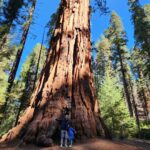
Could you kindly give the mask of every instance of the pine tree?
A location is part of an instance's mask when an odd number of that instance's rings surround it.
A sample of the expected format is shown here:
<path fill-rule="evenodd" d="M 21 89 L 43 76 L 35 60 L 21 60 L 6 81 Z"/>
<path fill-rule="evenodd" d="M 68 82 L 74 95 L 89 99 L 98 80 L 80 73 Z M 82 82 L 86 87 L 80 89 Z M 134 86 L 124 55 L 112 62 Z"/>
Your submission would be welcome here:
<path fill-rule="evenodd" d="M 141 99 L 142 106 L 145 110 L 143 111 L 145 112 L 144 115 L 149 116 L 150 108 L 149 110 L 150 105 L 149 98 L 150 94 L 149 90 L 150 84 L 149 79 L 150 53 L 149 48 L 150 50 L 150 37 L 149 31 L 150 29 L 150 21 L 149 17 L 150 11 L 150 5 L 146 5 L 143 7 L 140 5 L 139 0 L 129 0 L 130 12 L 131 10 L 132 15 L 132 19 L 134 26 L 135 45 L 134 52 L 133 51 L 134 58 L 139 58 L 137 59 L 138 60 L 134 59 L 135 67 L 134 66 L 134 71 L 136 71 L 136 76 L 138 80 L 137 82 L 139 94 L 139 98 Z"/>
<path fill-rule="evenodd" d="M 148 109 L 150 105 L 149 102 L 150 98 L 149 100 L 150 95 L 149 90 L 149 79 L 144 76 L 143 71 L 145 67 L 143 60 L 143 58 L 138 56 L 141 56 L 139 48 L 135 47 L 134 50 L 133 50 L 131 55 L 132 61 L 131 60 L 132 66 L 132 70 L 136 83 L 137 91 L 137 95 L 138 101 L 137 106 L 139 118 L 143 120 L 143 119 L 146 120 L 149 118 L 149 109 Z"/>
<path fill-rule="evenodd" d="M 24 1 L 22 0 L 10 0 L 7 2 L 8 1 L 4 1 L 3 12 L 2 10 L 3 18 L 1 15 L 0 28 L 0 51 L 1 51 L 7 41 L 7 37 L 10 31 L 11 27 L 13 27 L 15 25 L 14 20 L 18 20 L 17 19 L 19 15 L 19 11 L 23 5 L 24 3 Z"/>
<path fill-rule="evenodd" d="M 111 41 L 105 37 L 101 37 L 103 38 L 98 42 L 97 47 L 97 57 L 96 61 L 98 65 L 97 64 L 97 69 L 102 71 L 101 75 L 100 73 L 97 80 L 100 81 L 100 85 L 97 90 L 100 103 L 101 113 L 107 125 L 112 133 L 113 136 L 117 136 L 117 135 L 121 137 L 124 136 L 122 132 L 126 130 L 131 130 L 132 132 L 135 128 L 135 125 L 134 120 L 130 118 L 126 105 L 124 101 L 122 84 L 119 79 L 117 75 L 117 73 L 113 66 L 112 48 Z"/>
<path fill-rule="evenodd" d="M 110 62 L 111 65 L 112 57 L 111 48 L 111 44 L 110 42 L 106 37 L 102 36 L 100 41 L 98 41 L 96 46 L 97 48 L 97 55 L 95 65 L 94 71 L 94 75 L 96 90 L 97 95 L 99 90 L 99 89 L 101 86 L 102 85 L 106 70 L 107 67 Z"/>
<path fill-rule="evenodd" d="M 118 81 L 117 78 L 111 75 L 110 72 L 106 71 L 106 74 L 104 78 L 103 84 L 100 89 L 99 92 L 99 96 L 101 112 L 104 119 L 107 125 L 110 129 L 114 137 L 115 136 L 119 136 L 121 137 L 126 136 L 127 133 L 131 135 L 133 133 L 135 133 L 135 123 L 134 121 L 130 116 L 125 103 L 124 101 L 122 87 Z"/>
<path fill-rule="evenodd" d="M 113 65 L 117 72 L 120 71 L 120 78 L 122 82 L 123 83 L 126 100 L 130 114 L 132 117 L 133 115 L 133 111 L 131 95 L 130 95 L 131 93 L 129 85 L 129 82 L 127 78 L 128 76 L 128 67 L 127 69 L 128 63 L 127 65 L 128 54 L 126 46 L 127 39 L 125 31 L 124 31 L 122 23 L 118 15 L 114 12 L 113 11 L 111 17 L 110 21 L 110 25 L 109 28 L 105 31 L 105 35 L 111 42 L 111 46 L 113 58 Z"/>
<path fill-rule="evenodd" d="M 29 103 L 29 101 L 28 101 L 33 91 L 35 84 L 35 80 L 36 82 L 40 74 L 46 59 L 46 49 L 44 46 L 42 50 L 41 49 L 41 44 L 37 44 L 30 55 L 27 59 L 23 66 L 20 76 L 20 82 L 24 84 L 24 87 L 22 92 L 22 96 L 20 98 L 20 104 L 16 118 L 15 125 L 17 125 L 18 121 L 21 111 L 25 110 L 27 107 Z M 40 61 L 39 59 L 38 61 L 39 56 L 40 54 Z M 39 61 L 39 63 L 37 62 Z"/>
<path fill-rule="evenodd" d="M 8 81 L 9 85 L 7 89 L 7 93 L 10 93 L 12 88 L 13 84 L 16 74 L 19 64 L 23 51 L 27 37 L 31 23 L 32 23 L 33 14 L 35 9 L 36 4 L 36 0 L 34 0 L 32 3 L 31 9 L 30 9 L 29 13 L 28 20 L 25 24 L 23 30 L 22 38 L 20 42 L 20 47 L 19 47 L 17 52 L 16 55 L 15 59 L 12 66 L 11 71 L 10 70 Z M 6 109 L 9 98 L 10 97 L 6 97 L 6 99 L 5 103 L 3 107 L 5 108 L 3 109 L 4 111 L 3 113 L 5 114 Z"/>
<path fill-rule="evenodd" d="M 37 77 L 38 78 L 41 71 L 46 58 L 46 49 L 43 45 L 42 51 L 41 48 L 41 44 L 37 44 L 30 55 L 27 59 L 23 66 L 21 73 L 20 78 L 14 81 L 14 84 L 11 91 L 8 96 L 9 98 L 9 104 L 7 107 L 7 118 L 4 119 L 0 127 L 0 131 L 1 135 L 5 133 L 12 127 L 17 124 L 19 116 L 25 109 L 28 105 L 28 100 L 30 97 L 33 91 L 34 84 L 36 73 L 37 68 L 38 68 L 38 72 Z M 4 102 L 0 101 L 2 104 L 3 106 L 6 95 L 7 83 L 8 76 L 5 72 L 1 72 L 3 77 L 0 82 L 3 87 L 1 90 L 0 97 L 2 101 Z M 4 66 L 8 71 L 9 66 L 10 58 L 9 59 L 7 58 L 4 62 L 4 57 L 1 58 L 3 58 L 3 61 L 2 65 L 7 59 L 8 64 Z M 40 57 L 39 66 L 38 65 L 37 67 L 39 55 L 42 55 Z M 12 57 L 12 51 L 10 56 Z M 0 67 L 4 69 L 4 67 L 2 66 Z M 8 50 L 5 52 L 9 52 Z M 2 117 L 3 117 L 2 113 L 1 116 Z M 41 50 L 41 54 L 40 53 Z"/>
<path fill-rule="evenodd" d="M 49 22 L 47 24 L 48 29 L 49 27 L 47 35 L 47 41 L 49 41 L 50 42 L 53 35 L 54 31 L 56 27 L 56 25 L 59 15 L 60 11 L 59 13 L 60 9 L 60 6 L 59 6 L 56 11 L 56 12 L 51 15 L 50 18 Z"/>
<path fill-rule="evenodd" d="M 134 26 L 134 32 L 136 48 L 137 47 L 139 48 L 141 52 L 140 55 L 143 55 L 145 64 L 146 69 L 144 70 L 146 74 L 149 74 L 150 58 L 150 50 L 149 52 L 150 46 L 150 32 L 149 34 L 150 26 L 150 17 L 149 19 L 150 11 L 150 5 L 146 5 L 143 7 L 140 5 L 139 0 L 129 0 L 130 12 L 131 10 L 132 15 L 132 19 Z"/>
<path fill-rule="evenodd" d="M 7 132 L 9 132 L 7 131 L 15 125 L 15 121 L 16 115 L 18 111 L 20 102 L 19 98 L 21 97 L 23 91 L 24 85 L 25 84 L 17 80 L 15 80 L 13 86 L 11 93 L 9 93 L 9 105 L 7 107 L 7 117 L 3 120 L 1 120 L 2 122 L 0 126 L 0 136 L 1 136 Z M 6 82 L 7 84 L 7 81 Z"/>
<path fill-rule="evenodd" d="M 1 89 L 0 90 L 0 106 L 1 110 L 0 108 L 1 112 L 0 110 L 0 116 L 3 117 L 2 110 L 3 112 L 3 106 L 5 102 L 6 94 L 7 96 L 6 90 L 8 86 L 8 81 L 7 83 L 8 78 L 8 74 L 10 70 L 12 65 L 12 60 L 13 62 L 14 58 L 17 48 L 17 46 L 13 45 L 15 46 L 11 45 L 13 46 L 7 46 L 1 51 L 0 52 L 0 75 L 1 73 L 0 80 L 0 85 L 2 85 Z M 9 41 L 8 43 L 5 44 L 9 45 Z"/>
<path fill-rule="evenodd" d="M 17 52 L 15 60 L 10 73 L 8 81 L 10 83 L 10 87 L 12 85 L 15 78 L 16 73 L 18 68 L 22 53 L 24 48 L 28 33 L 30 26 L 32 22 L 34 12 L 36 4 L 36 0 L 34 0 L 32 3 L 32 5 L 30 9 L 28 19 L 24 26 L 22 37 L 20 44 L 20 47 Z M 11 87 L 10 88 L 11 90 Z"/>

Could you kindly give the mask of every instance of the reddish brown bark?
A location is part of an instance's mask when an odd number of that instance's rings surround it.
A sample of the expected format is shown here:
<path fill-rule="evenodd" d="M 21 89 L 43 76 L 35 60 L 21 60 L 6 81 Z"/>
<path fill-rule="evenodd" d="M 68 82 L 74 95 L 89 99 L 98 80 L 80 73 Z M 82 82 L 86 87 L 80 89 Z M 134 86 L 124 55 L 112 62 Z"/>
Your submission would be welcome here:
<path fill-rule="evenodd" d="M 141 119 L 147 120 L 145 119 L 150 119 L 150 94 L 149 90 L 147 86 L 147 83 L 144 83 L 144 79 L 145 81 L 143 73 L 141 68 L 139 66 L 138 70 L 139 68 L 139 77 L 140 77 L 142 84 L 141 82 L 142 86 L 138 94 L 139 94 L 140 101 L 142 105 L 143 110 L 143 114 L 139 117 L 141 117 Z M 140 108 L 139 109 L 140 111 Z"/>
<path fill-rule="evenodd" d="M 8 134 L 4 135 L 1 142 L 5 141 L 10 141 L 14 139 L 20 135 L 23 128 L 25 129 L 24 136 L 24 141 L 28 142 L 37 142 L 37 143 L 45 146 L 50 145 L 55 134 L 57 127 L 57 123 L 55 119 L 60 117 L 62 114 L 63 107 L 68 106 L 69 107 L 71 101 L 71 121 L 73 125 L 77 131 L 77 138 L 91 138 L 100 135 L 104 135 L 110 137 L 109 133 L 105 125 L 100 117 L 100 112 L 98 107 L 98 103 L 95 96 L 95 91 L 92 72 L 91 67 L 91 46 L 90 37 L 89 4 L 89 0 L 62 0 L 61 5 L 60 12 L 58 20 L 51 43 L 51 48 L 48 55 L 45 65 L 40 78 L 32 96 L 31 95 L 30 106 L 26 110 L 24 114 L 20 119 L 19 124 L 14 128 L 9 131 Z"/>

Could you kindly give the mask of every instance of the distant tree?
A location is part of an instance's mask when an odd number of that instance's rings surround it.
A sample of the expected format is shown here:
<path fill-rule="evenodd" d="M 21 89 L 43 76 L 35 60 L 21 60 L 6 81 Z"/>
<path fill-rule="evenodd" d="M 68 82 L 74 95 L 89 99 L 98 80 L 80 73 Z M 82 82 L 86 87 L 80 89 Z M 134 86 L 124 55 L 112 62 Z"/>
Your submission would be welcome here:
<path fill-rule="evenodd" d="M 97 43 L 97 57 L 96 61 L 97 67 L 98 72 L 97 81 L 99 81 L 99 87 L 97 87 L 98 95 L 100 103 L 101 112 L 104 119 L 107 125 L 111 131 L 114 136 L 118 136 L 116 135 L 123 136 L 122 130 L 132 130 L 132 132 L 135 128 L 134 118 L 130 118 L 129 113 L 124 100 L 122 82 L 120 82 L 119 74 L 113 66 L 113 60 L 113 56 L 112 45 L 111 40 L 105 37 L 101 37 L 103 38 Z"/>
<path fill-rule="evenodd" d="M 118 136 L 122 137 L 127 135 L 124 134 L 131 134 L 136 132 L 135 123 L 134 119 L 130 117 L 128 110 L 124 101 L 122 88 L 116 77 L 111 75 L 109 69 L 109 72 L 107 71 L 102 85 L 99 91 L 99 96 L 101 112 L 104 119 L 104 120 L 114 136 Z"/>
<path fill-rule="evenodd" d="M 95 63 L 95 68 L 93 68 L 94 72 L 94 76 L 96 89 L 96 93 L 98 94 L 99 89 L 103 83 L 104 78 L 105 74 L 106 70 L 107 72 L 108 66 L 108 65 L 112 64 L 112 60 L 110 59 L 112 59 L 111 44 L 109 40 L 105 37 L 102 34 L 101 40 L 98 41 L 96 46 L 97 50 L 97 55 L 96 59 L 94 63 Z"/>
<path fill-rule="evenodd" d="M 36 0 L 33 0 L 32 3 L 32 5 L 29 11 L 28 19 L 26 23 L 24 24 L 22 38 L 20 42 L 20 47 L 19 47 L 17 52 L 16 55 L 15 59 L 12 66 L 11 71 L 10 70 L 8 81 L 9 85 L 7 89 L 7 93 L 10 93 L 11 91 L 11 87 L 12 89 L 13 84 L 16 74 L 19 64 L 23 51 L 27 37 L 29 31 L 30 25 L 31 25 L 34 12 L 36 4 Z M 9 97 L 7 97 L 5 103 L 4 107 L 3 111 L 4 109 L 4 115 L 5 113 L 5 109 L 6 111 L 7 104 Z"/>
<path fill-rule="evenodd" d="M 11 85 L 12 85 L 15 78 L 16 73 L 18 68 L 21 57 L 25 44 L 29 30 L 30 26 L 32 22 L 34 12 L 36 4 L 36 0 L 33 0 L 31 8 L 30 8 L 28 17 L 27 21 L 24 25 L 23 30 L 22 38 L 20 42 L 20 47 L 17 52 L 15 60 L 12 67 L 11 72 L 10 72 L 8 81 L 10 84 L 10 88 L 11 90 Z"/>
<path fill-rule="evenodd" d="M 40 74 L 46 59 L 46 55 L 47 51 L 45 47 L 43 46 L 41 50 L 41 44 L 37 44 L 30 55 L 29 56 L 26 61 L 23 65 L 22 72 L 21 70 L 20 78 L 19 82 L 24 84 L 24 89 L 23 87 L 22 96 L 18 99 L 20 99 L 20 103 L 16 118 L 15 125 L 17 125 L 18 121 L 21 111 L 25 110 L 29 103 L 29 101 L 28 101 L 33 91 L 35 86 L 35 82 L 36 82 Z"/>
<path fill-rule="evenodd" d="M 129 85 L 128 76 L 128 72 L 129 74 L 127 61 L 128 59 L 128 54 L 126 46 L 127 39 L 125 31 L 124 31 L 122 23 L 118 15 L 114 12 L 113 11 L 111 17 L 110 21 L 110 25 L 109 27 L 105 32 L 105 36 L 110 40 L 111 44 L 113 63 L 114 69 L 118 72 L 119 70 L 120 74 L 120 78 L 123 84 L 126 100 L 131 117 L 132 116 L 133 116 L 132 100 L 130 95 L 131 93 Z"/>
<path fill-rule="evenodd" d="M 17 20 L 17 19 L 19 15 L 19 11 L 22 7 L 24 3 L 24 1 L 22 0 L 8 0 L 10 1 L 6 1 L 2 2 L 4 3 L 1 17 L 0 18 L 1 19 L 0 24 L 0 51 L 1 51 L 7 40 L 7 37 L 10 31 L 11 27 L 13 27 L 15 25 L 14 21 Z"/>
<path fill-rule="evenodd" d="M 1 122 L 0 129 L 0 136 L 1 136 L 7 132 L 9 132 L 7 131 L 15 125 L 15 121 L 16 115 L 18 112 L 20 102 L 19 98 L 21 97 L 24 87 L 24 83 L 20 82 L 19 80 L 15 80 L 13 85 L 11 93 L 9 93 L 9 105 L 7 105 L 7 110 L 6 114 L 7 112 L 6 118 L 2 120 L 1 118 L 1 120 L 2 124 Z M 6 82 L 7 84 L 7 81 Z"/>
<path fill-rule="evenodd" d="M 134 26 L 135 45 L 135 47 L 133 50 L 133 59 L 132 59 L 134 62 L 134 71 L 135 75 L 136 75 L 139 94 L 141 101 L 141 102 L 143 106 L 142 107 L 146 109 L 144 111 L 146 116 L 148 117 L 150 113 L 150 108 L 149 110 L 150 105 L 149 100 L 150 102 L 149 96 L 150 98 L 150 81 L 149 83 L 150 75 L 150 50 L 149 52 L 150 46 L 150 23 L 150 17 L 149 19 L 150 13 L 150 4 L 146 5 L 143 7 L 140 5 L 139 0 L 129 0 L 128 3 L 129 1 L 130 10 L 132 14 L 132 19 Z"/>
<path fill-rule="evenodd" d="M 131 54 L 131 58 L 132 70 L 136 83 L 137 89 L 138 98 L 139 100 L 137 109 L 138 107 L 139 111 L 139 117 L 142 119 L 147 120 L 149 117 L 149 108 L 150 104 L 149 102 L 150 98 L 149 83 L 149 78 L 145 77 L 143 71 L 144 70 L 146 66 L 145 67 L 144 62 L 142 57 L 143 57 L 140 53 L 142 52 L 138 49 L 140 48 L 135 47 Z"/>
<path fill-rule="evenodd" d="M 56 25 L 59 15 L 60 11 L 59 13 L 60 9 L 60 6 L 59 6 L 56 11 L 56 12 L 53 13 L 50 17 L 50 19 L 48 23 L 47 24 L 48 30 L 47 37 L 47 41 L 50 42 L 53 35 L 54 31 L 56 27 Z"/>
<path fill-rule="evenodd" d="M 149 74 L 150 72 L 150 50 L 149 52 L 150 46 L 150 16 L 150 5 L 148 4 L 143 7 L 140 5 L 139 0 L 129 0 L 128 2 L 130 7 L 130 11 L 132 14 L 132 19 L 134 26 L 134 32 L 136 48 L 137 47 L 141 50 L 140 55 L 143 55 L 144 59 L 145 71 L 144 69 L 145 74 Z"/>
<path fill-rule="evenodd" d="M 2 121 L 1 119 L 2 123 L 0 127 L 0 131 L 1 135 L 7 132 L 9 128 L 10 128 L 17 124 L 18 120 L 18 119 L 20 115 L 28 105 L 29 101 L 28 100 L 32 94 L 35 80 L 35 77 L 37 80 L 39 76 L 44 64 L 46 57 L 46 49 L 43 45 L 41 50 L 41 44 L 37 44 L 30 55 L 27 59 L 23 66 L 19 79 L 15 80 L 11 91 L 10 93 L 7 93 L 9 98 L 9 105 L 7 105 L 7 110 L 6 112 L 7 116 L 8 117 L 3 120 Z M 4 83 L 3 86 L 3 88 L 1 90 L 0 97 L 1 99 L 0 100 L 3 100 L 3 105 L 6 96 L 7 82 L 8 75 L 5 73 L 4 75 L 6 76 L 0 83 Z M 37 67 L 38 69 L 38 71 L 36 76 Z M 3 58 L 3 65 L 4 63 L 4 56 Z M 39 58 L 39 57 L 40 54 L 40 60 L 37 59 Z M 7 68 L 8 70 L 8 66 L 4 66 Z M 1 114 L 1 117 L 3 117 L 3 114 Z M 39 61 L 39 65 L 38 62 L 38 61 Z"/>
<path fill-rule="evenodd" d="M 0 52 L 0 75 L 1 73 L 0 78 L 0 83 L 1 87 L 0 92 L 0 114 L 1 118 L 3 116 L 2 112 L 3 110 L 3 106 L 5 102 L 6 95 L 7 95 L 6 91 L 8 86 L 8 81 L 7 83 L 8 77 L 8 75 L 10 71 L 12 65 L 13 59 L 14 61 L 15 54 L 17 50 L 17 46 L 13 45 L 15 46 L 11 45 L 13 46 L 7 46 L 1 51 Z M 9 42 L 7 42 L 6 45 L 9 45 Z"/>

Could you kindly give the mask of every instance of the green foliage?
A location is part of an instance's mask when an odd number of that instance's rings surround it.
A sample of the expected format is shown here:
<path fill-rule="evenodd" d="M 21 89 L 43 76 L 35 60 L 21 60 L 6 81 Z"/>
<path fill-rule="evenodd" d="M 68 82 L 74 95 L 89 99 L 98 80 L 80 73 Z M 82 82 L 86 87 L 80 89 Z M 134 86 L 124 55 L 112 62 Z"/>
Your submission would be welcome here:
<path fill-rule="evenodd" d="M 132 15 L 132 19 L 134 26 L 134 30 L 135 42 L 136 44 L 132 51 L 131 57 L 132 61 L 131 60 L 132 65 L 132 69 L 136 82 L 138 89 L 138 94 L 144 96 L 140 96 L 140 99 L 143 104 L 144 110 L 148 116 L 148 108 L 144 106 L 146 106 L 149 100 L 149 96 L 150 96 L 149 90 L 150 82 L 149 83 L 150 75 L 150 32 L 150 5 L 148 4 L 143 7 L 140 5 L 139 0 L 129 0 L 130 12 L 131 10 Z"/>
<path fill-rule="evenodd" d="M 20 83 L 24 84 L 24 87 L 22 97 L 21 95 L 20 100 L 24 103 L 23 105 L 23 109 L 22 107 L 23 111 L 26 107 L 29 99 L 32 93 L 36 82 L 35 80 L 39 77 L 40 74 L 43 67 L 44 63 L 46 59 L 46 49 L 43 45 L 43 47 L 41 47 L 41 44 L 37 44 L 30 55 L 29 56 L 26 60 L 26 61 L 23 65 L 20 75 Z M 42 48 L 40 59 L 39 66 L 36 65 L 38 65 L 38 60 L 41 48 Z M 35 71 L 37 71 L 37 67 L 38 67 L 38 72 Z M 35 74 L 37 73 L 37 75 Z M 37 76 L 37 78 L 35 77 Z"/>
<path fill-rule="evenodd" d="M 4 120 L 0 128 L 0 135 L 1 135 L 7 132 L 8 130 L 9 129 L 14 126 L 18 112 L 20 110 L 19 115 L 24 111 L 28 104 L 28 101 L 33 91 L 35 79 L 38 62 L 39 58 L 40 50 L 42 50 L 39 64 L 38 68 L 37 77 L 38 78 L 40 74 L 46 59 L 47 50 L 46 49 L 43 45 L 41 48 L 41 44 L 38 43 L 35 47 L 31 53 L 27 58 L 24 64 L 23 65 L 20 75 L 20 78 L 16 80 L 15 81 L 12 88 L 11 93 L 8 93 L 9 99 L 9 103 L 7 111 L 7 119 Z M 5 100 L 5 94 L 7 83 L 8 74 L 6 74 L 3 70 L 4 75 L 7 77 L 3 78 L 5 77 L 1 78 L 3 79 L 0 83 L 4 83 L 5 87 L 4 85 L 3 88 L 0 89 L 0 100 L 3 101 Z M 7 58 L 5 63 L 9 63 L 10 59 L 8 62 L 9 55 L 8 57 L 6 54 Z M 3 68 L 7 68 L 9 66 L 5 64 Z M 4 62 L 4 57 L 0 56 L 3 58 L 3 62 L 2 65 Z"/>
<path fill-rule="evenodd" d="M 0 17 L 1 18 L 0 25 L 0 41 L 2 40 L 4 36 L 5 36 L 9 33 L 11 26 L 15 26 L 14 25 L 13 21 L 16 20 L 17 20 L 19 13 L 20 8 L 22 7 L 24 3 L 23 0 L 9 0 L 8 2 L 4 1 L 3 10 L 2 12 L 3 16 L 4 17 Z"/>
<path fill-rule="evenodd" d="M 9 100 L 9 105 L 7 106 L 6 117 L 4 120 L 0 120 L 2 121 L 2 123 L 0 127 L 0 136 L 1 136 L 7 132 L 8 132 L 9 129 L 13 127 L 15 122 L 16 116 L 17 113 L 20 105 L 20 97 L 22 96 L 24 88 L 25 88 L 25 84 L 24 83 L 19 81 L 20 80 L 15 80 L 13 85 L 12 90 L 9 94 L 8 92 Z"/>
<path fill-rule="evenodd" d="M 123 93 L 122 88 L 116 78 L 111 76 L 107 73 L 106 74 L 103 84 L 99 92 L 100 105 L 101 109 L 101 113 L 103 117 L 105 122 L 114 136 L 129 136 L 136 132 L 136 127 L 134 119 L 130 118 L 127 108 L 123 99 Z M 125 133 L 122 133 L 123 132 Z"/>
<path fill-rule="evenodd" d="M 16 0 L 18 1 L 14 0 L 9 0 L 8 2 L 4 2 L 4 6 L 3 11 L 4 18 L 3 23 L 10 24 L 12 24 L 12 21 L 15 19 L 17 19 L 19 11 L 19 10 L 23 5 L 24 1 L 22 0 Z"/>
<path fill-rule="evenodd" d="M 144 58 L 143 59 L 142 61 L 144 62 L 143 69 L 144 74 L 145 76 L 150 75 L 150 50 L 149 52 L 150 46 L 150 16 L 150 5 L 148 4 L 143 7 L 140 5 L 139 0 L 129 0 L 130 12 L 131 10 L 132 15 L 132 19 L 134 26 L 134 33 L 136 44 L 136 48 L 137 46 L 140 51 L 139 56 L 140 57 Z"/>
<path fill-rule="evenodd" d="M 7 116 L 7 120 L 6 118 L 0 127 L 0 136 L 1 136 L 8 132 L 9 129 L 13 127 L 12 123 L 13 124 L 14 123 L 15 113 L 12 113 L 8 118 Z"/>
<path fill-rule="evenodd" d="M 112 133 L 114 137 L 120 137 L 133 136 L 137 131 L 135 119 L 130 117 L 129 112 L 127 108 L 127 104 L 125 103 L 126 99 L 124 92 L 125 87 L 129 90 L 129 94 L 133 94 L 131 90 L 131 87 L 128 85 L 132 81 L 130 72 L 129 59 L 129 54 L 126 46 L 127 38 L 121 21 L 119 16 L 114 12 L 112 12 L 110 22 L 110 24 L 107 30 L 105 30 L 104 37 L 103 35 L 101 39 L 97 44 L 97 58 L 95 64 L 94 70 L 94 74 L 96 86 L 96 90 L 97 90 L 100 103 L 101 113 L 107 125 Z M 127 83 L 129 83 L 125 85 L 124 84 L 123 77 L 124 77 Z"/>
<path fill-rule="evenodd" d="M 14 123 L 18 107 L 18 103 L 19 104 L 17 99 L 12 99 L 9 104 L 9 106 L 7 110 L 7 118 L 5 118 L 0 127 L 0 136 L 1 136 L 7 132 L 8 132 L 8 130 L 14 126 Z"/>
<path fill-rule="evenodd" d="M 96 92 L 98 96 L 98 91 L 101 86 L 101 85 L 103 82 L 103 78 L 105 74 L 106 68 L 108 69 L 108 65 L 111 65 L 111 58 L 112 56 L 110 48 L 111 48 L 111 44 L 109 40 L 103 36 L 102 35 L 101 40 L 98 41 L 96 45 L 97 49 L 97 55 L 95 63 L 93 60 L 94 79 L 95 80 Z"/>
<path fill-rule="evenodd" d="M 0 105 L 2 105 L 5 101 L 6 91 L 8 84 L 7 82 L 8 78 L 8 74 L 11 68 L 12 64 L 13 61 L 17 50 L 17 46 L 13 45 L 15 46 L 8 46 L 9 44 L 9 42 L 5 43 L 8 44 L 2 49 L 4 50 L 0 51 L 0 83 L 1 87 L 0 92 Z"/>
<path fill-rule="evenodd" d="M 145 140 L 150 140 L 150 121 L 140 121 L 140 126 L 141 128 L 139 132 L 138 132 L 134 135 L 136 138 L 147 139 Z"/>
<path fill-rule="evenodd" d="M 0 8 L 2 6 L 3 0 L 0 0 Z"/>
<path fill-rule="evenodd" d="M 53 13 L 50 17 L 50 20 L 47 25 L 47 26 L 49 29 L 47 34 L 48 42 L 52 41 L 51 40 L 51 38 L 55 29 L 57 21 L 59 16 L 60 10 L 60 6 L 59 6 L 56 11 L 57 12 Z"/>
<path fill-rule="evenodd" d="M 0 86 L 1 84 L 0 93 L 0 105 L 2 106 L 5 101 L 6 91 L 8 84 L 7 85 L 7 80 L 8 76 L 7 75 L 4 71 L 0 69 L 0 75 L 1 73 L 0 78 Z"/>
<path fill-rule="evenodd" d="M 35 75 L 36 67 L 37 67 L 38 59 L 41 47 L 41 44 L 38 43 L 35 47 L 32 52 L 26 60 L 26 61 L 23 65 L 20 76 L 20 79 L 24 81 L 26 80 L 26 76 L 28 71 L 30 70 L 30 73 L 33 75 Z M 47 54 L 46 49 L 44 46 L 42 46 L 42 50 L 41 55 L 39 66 L 38 75 L 39 75 L 43 67 L 44 63 L 46 59 L 46 52 Z"/>

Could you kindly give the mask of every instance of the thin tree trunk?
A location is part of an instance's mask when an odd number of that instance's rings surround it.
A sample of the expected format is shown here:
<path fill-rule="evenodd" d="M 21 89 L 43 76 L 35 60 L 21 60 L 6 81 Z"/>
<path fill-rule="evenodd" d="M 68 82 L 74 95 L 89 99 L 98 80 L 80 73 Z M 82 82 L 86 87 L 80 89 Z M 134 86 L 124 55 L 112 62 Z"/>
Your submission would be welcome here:
<path fill-rule="evenodd" d="M 36 0 L 33 0 L 32 6 L 29 12 L 28 22 L 27 23 L 24 27 L 22 38 L 20 43 L 21 47 L 17 52 L 15 60 L 11 71 L 9 77 L 8 82 L 11 84 L 13 84 L 13 82 L 15 78 L 16 73 L 19 65 L 20 60 L 25 44 L 29 30 L 32 20 L 36 4 Z"/>
<path fill-rule="evenodd" d="M 8 27 L 7 28 L 5 31 L 5 35 L 3 32 L 2 35 L 0 36 L 1 38 L 0 47 L 0 51 L 2 51 L 5 46 L 7 42 L 10 31 L 13 23 L 13 20 L 11 20 L 10 23 L 7 24 Z M 5 25 L 6 25 L 6 24 L 5 23 Z"/>
<path fill-rule="evenodd" d="M 123 84 L 125 93 L 126 99 L 127 104 L 130 115 L 131 116 L 133 116 L 133 112 L 132 105 L 130 97 L 130 93 L 128 89 L 128 82 L 126 78 L 126 72 L 125 74 L 126 70 L 123 64 L 122 56 L 120 51 L 120 47 L 118 44 L 118 49 L 119 59 L 121 67 L 121 69 Z"/>
<path fill-rule="evenodd" d="M 150 106 L 148 103 L 150 100 L 149 96 L 147 96 L 148 94 L 146 89 L 145 88 L 144 86 L 143 88 L 144 82 L 143 84 L 144 78 L 143 73 L 141 68 L 140 67 L 138 68 L 139 72 L 139 76 L 141 80 L 143 85 L 142 86 L 141 90 L 140 91 L 140 95 L 142 95 L 141 98 L 141 100 L 144 111 L 145 116 L 149 117 L 148 116 L 148 114 L 150 113 L 150 109 L 148 112 L 148 104 Z"/>
<path fill-rule="evenodd" d="M 18 123 L 18 122 L 22 108 L 23 108 L 23 102 L 21 101 L 19 108 L 17 113 L 15 123 L 15 127 Z"/>
<path fill-rule="evenodd" d="M 131 77 L 129 77 L 129 83 L 131 91 L 132 98 L 132 102 L 134 111 L 135 118 L 136 120 L 136 124 L 139 131 L 140 131 L 140 127 L 139 116 L 138 116 L 137 103 L 136 105 L 137 100 L 135 98 L 134 94 L 133 87 L 131 79 Z"/>
<path fill-rule="evenodd" d="M 39 67 L 40 63 L 41 55 L 43 47 L 44 39 L 45 31 L 45 27 L 44 30 L 42 40 L 40 49 L 39 54 L 39 55 L 36 68 L 34 81 L 33 86 L 33 90 L 34 90 L 37 80 Z"/>
<path fill-rule="evenodd" d="M 2 39 L 0 43 L 0 50 L 1 52 L 4 47 L 7 41 L 7 36 L 9 35 L 5 34 Z"/>
<path fill-rule="evenodd" d="M 18 122 L 20 115 L 21 111 L 22 111 L 27 108 L 26 102 L 27 104 L 26 100 L 27 102 L 27 100 L 26 96 L 27 98 L 27 94 L 29 98 L 30 96 L 29 90 L 31 90 L 32 90 L 33 86 L 31 89 L 29 89 L 29 86 L 31 83 L 29 83 L 30 79 L 29 81 L 30 75 L 30 70 L 28 70 L 25 82 L 25 87 L 22 95 L 20 99 L 20 103 L 19 108 L 17 113 L 15 123 L 15 127 L 18 123 Z M 28 68 L 31 68 L 31 64 L 30 67 Z"/>
<path fill-rule="evenodd" d="M 9 131 L 6 135 L 3 136 L 0 142 L 9 141 L 13 140 L 21 134 L 21 131 L 24 127 L 24 141 L 29 142 L 35 142 L 40 145 L 48 146 L 52 144 L 52 139 L 56 136 L 55 134 L 58 128 L 58 123 L 54 119 L 61 117 L 63 108 L 64 107 L 68 106 L 71 100 L 71 120 L 72 124 L 76 130 L 78 139 L 90 138 L 94 137 L 98 135 L 104 135 L 107 137 L 111 137 L 105 125 L 100 117 L 100 113 L 97 101 L 95 95 L 95 91 L 93 77 L 91 67 L 91 53 L 90 30 L 90 22 L 89 18 L 90 14 L 89 9 L 89 0 L 62 0 L 61 3 L 60 13 L 54 34 L 52 38 L 51 45 L 51 50 L 50 50 L 47 58 L 46 63 L 34 92 L 31 97 L 30 102 L 30 106 L 26 110 L 23 116 L 21 117 L 17 126 Z"/>
<path fill-rule="evenodd" d="M 21 42 L 20 41 L 21 48 L 18 49 L 15 60 L 14 61 L 12 68 L 9 75 L 8 82 L 9 84 L 7 89 L 7 93 L 10 93 L 11 91 L 12 86 L 16 75 L 19 64 L 23 51 L 27 37 L 29 30 L 32 20 L 35 8 L 36 2 L 36 0 L 34 0 L 32 4 L 31 10 L 29 11 L 29 15 L 28 22 L 24 27 L 24 29 L 22 37 Z M 9 101 L 9 96 L 7 96 L 5 102 L 3 109 L 4 111 L 3 110 L 4 117 L 6 112 L 7 107 L 8 99 Z"/>

